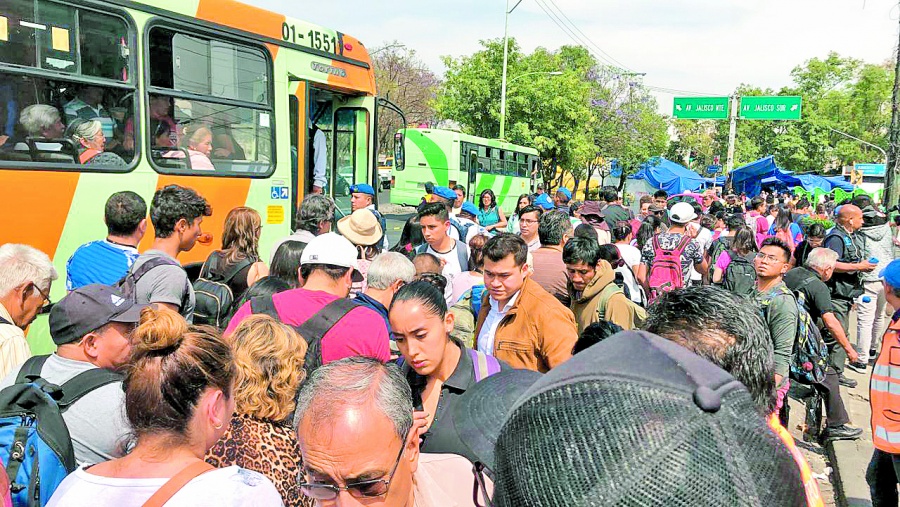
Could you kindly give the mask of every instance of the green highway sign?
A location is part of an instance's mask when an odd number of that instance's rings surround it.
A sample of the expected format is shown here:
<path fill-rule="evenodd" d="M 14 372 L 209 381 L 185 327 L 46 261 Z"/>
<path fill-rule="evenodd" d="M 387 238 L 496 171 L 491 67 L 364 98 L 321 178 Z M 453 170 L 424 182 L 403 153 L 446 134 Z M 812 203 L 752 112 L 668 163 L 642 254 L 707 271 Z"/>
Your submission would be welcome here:
<path fill-rule="evenodd" d="M 728 107 L 729 97 L 674 97 L 673 118 L 678 119 L 728 119 Z"/>
<path fill-rule="evenodd" d="M 746 97 L 741 97 L 738 115 L 739 119 L 752 120 L 801 120 L 801 96 L 748 96 Z"/>

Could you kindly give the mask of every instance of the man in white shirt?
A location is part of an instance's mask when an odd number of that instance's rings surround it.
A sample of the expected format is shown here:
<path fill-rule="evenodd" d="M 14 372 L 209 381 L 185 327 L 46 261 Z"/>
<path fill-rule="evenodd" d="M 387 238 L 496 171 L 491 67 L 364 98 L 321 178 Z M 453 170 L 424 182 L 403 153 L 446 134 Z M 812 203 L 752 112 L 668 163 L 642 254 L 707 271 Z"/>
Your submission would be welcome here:
<path fill-rule="evenodd" d="M 58 275 L 49 257 L 44 253 L 30 246 L 10 243 L 0 246 L 0 376 L 4 376 L 15 367 L 31 357 L 31 351 L 25 338 L 24 331 L 38 315 L 42 308 L 50 304 L 49 294 L 52 282 L 57 279 Z"/>
<path fill-rule="evenodd" d="M 417 249 L 419 253 L 423 252 L 430 253 L 443 260 L 444 264 L 441 274 L 448 280 L 448 284 L 452 283 L 453 277 L 464 271 L 468 271 L 468 249 L 466 244 L 449 236 L 448 231 L 451 226 L 448 212 L 443 203 L 431 203 L 424 205 L 418 215 L 426 243 Z"/>
<path fill-rule="evenodd" d="M 481 234 L 492 235 L 486 231 L 486 229 L 478 224 L 476 219 L 478 211 L 476 206 L 470 202 L 464 202 L 461 207 L 456 217 L 457 222 L 462 226 L 462 228 L 466 233 L 464 240 L 465 245 L 469 245 L 470 242 L 476 235 Z"/>
<path fill-rule="evenodd" d="M 312 138 L 312 153 L 310 153 L 312 170 L 312 193 L 318 194 L 322 194 L 327 182 L 326 170 L 327 164 L 327 143 L 325 134 L 313 123 L 310 127 L 310 134 Z"/>

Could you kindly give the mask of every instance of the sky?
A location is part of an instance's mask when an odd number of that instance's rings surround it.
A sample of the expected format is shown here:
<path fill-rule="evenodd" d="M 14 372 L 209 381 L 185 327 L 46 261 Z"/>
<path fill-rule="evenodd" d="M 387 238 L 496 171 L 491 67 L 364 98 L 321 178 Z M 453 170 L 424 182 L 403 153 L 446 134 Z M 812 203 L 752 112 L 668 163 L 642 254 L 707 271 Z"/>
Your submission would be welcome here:
<path fill-rule="evenodd" d="M 812 57 L 824 58 L 830 50 L 875 64 L 891 59 L 898 42 L 898 0 L 525 0 L 509 15 L 509 33 L 527 53 L 538 47 L 554 49 L 579 40 L 600 58 L 634 72 L 645 73 L 644 83 L 654 88 L 662 112 L 671 112 L 673 95 L 727 95 L 742 83 L 777 89 L 791 84 L 790 71 Z M 503 37 L 506 0 L 381 0 L 306 1 L 288 0 L 242 0 L 242 1 L 351 34 L 371 48 L 396 39 L 413 50 L 439 76 L 444 70 L 440 57 L 471 54 L 480 48 L 479 40 Z M 569 35 L 556 25 L 569 26 Z M 542 8 L 556 14 L 555 21 Z"/>

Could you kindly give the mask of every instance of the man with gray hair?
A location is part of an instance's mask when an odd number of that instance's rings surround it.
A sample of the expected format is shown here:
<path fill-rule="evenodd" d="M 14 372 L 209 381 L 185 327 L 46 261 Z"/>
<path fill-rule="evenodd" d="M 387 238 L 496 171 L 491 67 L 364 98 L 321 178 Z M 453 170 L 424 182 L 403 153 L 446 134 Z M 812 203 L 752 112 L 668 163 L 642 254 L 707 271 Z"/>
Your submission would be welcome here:
<path fill-rule="evenodd" d="M 398 368 L 369 358 L 352 357 L 330 363 L 315 370 L 305 382 L 298 399 L 296 425 L 303 462 L 300 488 L 303 494 L 323 504 L 405 507 L 475 506 L 472 495 L 475 478 L 471 462 L 461 456 L 445 454 L 420 454 L 418 433 L 422 422 L 414 421 L 411 389 Z"/>
<path fill-rule="evenodd" d="M 802 294 L 805 299 L 805 308 L 812 318 L 823 330 L 823 334 L 832 337 L 825 340 L 830 352 L 840 345 L 852 360 L 856 357 L 856 352 L 847 338 L 843 328 L 835 313 L 835 307 L 832 300 L 831 293 L 826 283 L 831 278 L 838 260 L 838 253 L 828 248 L 814 248 L 808 256 L 805 265 L 793 268 L 784 275 L 784 282 L 795 294 Z M 842 439 L 858 439 L 863 430 L 848 424 L 850 420 L 840 394 L 838 371 L 830 363 L 826 369 L 826 377 L 822 384 L 815 385 L 816 390 L 820 392 L 824 398 L 827 420 L 827 425 L 823 435 L 825 439 L 835 440 Z"/>
<path fill-rule="evenodd" d="M 295 233 L 275 241 L 271 248 L 269 262 L 270 266 L 278 249 L 286 241 L 295 241 L 307 245 L 314 237 L 331 231 L 335 213 L 335 202 L 329 197 L 322 194 L 309 194 L 303 200 L 300 206 L 295 226 Z"/>
<path fill-rule="evenodd" d="M 0 378 L 4 377 L 16 366 L 22 363 L 32 355 L 25 338 L 24 331 L 44 307 L 50 304 L 49 294 L 52 282 L 57 279 L 58 275 L 48 255 L 30 246 L 19 244 L 5 244 L 0 247 Z"/>
<path fill-rule="evenodd" d="M 573 228 L 568 215 L 560 211 L 552 211 L 540 215 L 538 226 L 538 234 L 540 247 L 532 251 L 534 273 L 531 278 L 563 304 L 563 306 L 569 307 L 571 302 L 567 287 L 566 266 L 563 260 L 563 246 L 573 235 Z"/>
<path fill-rule="evenodd" d="M 412 261 L 402 254 L 395 252 L 386 252 L 378 255 L 372 260 L 367 272 L 367 288 L 363 293 L 357 294 L 353 301 L 360 305 L 369 307 L 383 317 L 387 331 L 389 337 L 391 332 L 388 317 L 388 308 L 395 294 L 402 286 L 415 280 L 416 274 L 416 269 Z"/>
<path fill-rule="evenodd" d="M 52 106 L 44 104 L 34 104 L 24 108 L 20 115 L 20 123 L 30 137 L 48 139 L 60 139 L 64 137 L 66 127 L 61 120 L 61 116 L 59 110 Z M 49 151 L 59 151 L 63 148 L 61 143 L 55 143 L 39 142 L 34 144 L 38 150 Z M 19 151 L 27 151 L 31 148 L 25 142 L 18 142 L 13 149 Z"/>

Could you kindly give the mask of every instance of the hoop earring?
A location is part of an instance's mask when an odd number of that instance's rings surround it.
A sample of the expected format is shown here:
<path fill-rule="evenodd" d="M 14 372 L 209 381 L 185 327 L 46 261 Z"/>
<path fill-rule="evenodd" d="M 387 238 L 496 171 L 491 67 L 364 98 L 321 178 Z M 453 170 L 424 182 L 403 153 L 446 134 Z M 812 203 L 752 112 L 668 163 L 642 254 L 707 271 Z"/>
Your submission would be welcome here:
<path fill-rule="evenodd" d="M 214 429 L 218 430 L 222 428 L 225 425 L 223 424 L 219 424 L 217 425 L 213 425 Z"/>

